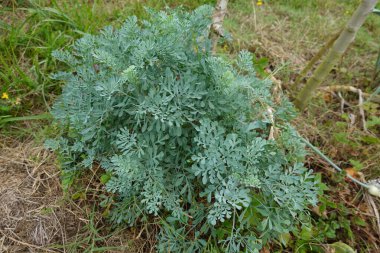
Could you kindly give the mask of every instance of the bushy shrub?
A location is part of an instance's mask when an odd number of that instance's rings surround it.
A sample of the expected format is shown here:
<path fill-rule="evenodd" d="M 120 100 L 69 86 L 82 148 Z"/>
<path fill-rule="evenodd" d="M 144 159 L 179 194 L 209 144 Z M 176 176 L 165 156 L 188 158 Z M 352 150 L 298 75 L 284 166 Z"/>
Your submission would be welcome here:
<path fill-rule="evenodd" d="M 190 13 L 179 10 L 164 12 L 149 11 L 150 19 L 141 21 L 132 16 L 118 30 L 108 26 L 96 36 L 86 35 L 75 43 L 71 51 L 56 51 L 53 56 L 69 66 L 70 71 L 57 73 L 52 77 L 64 82 L 63 92 L 54 105 L 52 112 L 63 133 L 59 138 L 47 141 L 47 146 L 58 151 L 64 171 L 82 170 L 98 163 L 111 177 L 105 188 L 114 195 L 114 203 L 111 219 L 117 223 L 127 223 L 132 226 L 140 222 L 142 217 L 161 217 L 157 248 L 161 252 L 198 252 L 203 251 L 244 252 L 256 252 L 269 240 L 294 229 L 308 206 L 316 204 L 316 187 L 313 176 L 303 166 L 304 148 L 288 121 L 295 115 L 291 104 L 284 99 L 280 105 L 271 100 L 271 82 L 257 79 L 252 63 L 252 56 L 246 51 L 241 52 L 235 60 L 228 60 L 212 55 L 210 49 L 209 30 L 212 8 L 203 6 Z M 271 123 L 268 107 L 274 108 L 274 117 L 279 134 L 273 139 L 268 137 Z"/>

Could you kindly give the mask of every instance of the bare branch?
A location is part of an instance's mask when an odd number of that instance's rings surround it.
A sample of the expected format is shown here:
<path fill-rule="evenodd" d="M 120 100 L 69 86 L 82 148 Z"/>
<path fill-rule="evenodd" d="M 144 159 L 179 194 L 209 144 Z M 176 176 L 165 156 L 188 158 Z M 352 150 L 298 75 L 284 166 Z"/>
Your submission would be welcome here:
<path fill-rule="evenodd" d="M 328 86 L 320 87 L 319 89 L 330 92 L 344 91 L 348 91 L 356 93 L 360 92 L 358 91 L 359 89 L 352 86 L 342 85 L 334 85 L 332 86 Z M 368 102 L 379 103 L 380 105 L 380 96 L 362 92 L 362 96 L 367 99 Z"/>

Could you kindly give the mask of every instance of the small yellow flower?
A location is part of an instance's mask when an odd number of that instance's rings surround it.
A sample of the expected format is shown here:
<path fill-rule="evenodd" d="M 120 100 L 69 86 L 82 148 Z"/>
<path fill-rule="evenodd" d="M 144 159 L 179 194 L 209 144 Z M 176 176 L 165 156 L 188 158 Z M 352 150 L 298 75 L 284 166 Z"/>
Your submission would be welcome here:
<path fill-rule="evenodd" d="M 260 0 L 257 1 L 257 6 L 262 6 L 263 4 L 264 3 Z"/>
<path fill-rule="evenodd" d="M 7 93 L 5 92 L 3 92 L 1 98 L 4 99 L 9 99 L 9 97 Z"/>

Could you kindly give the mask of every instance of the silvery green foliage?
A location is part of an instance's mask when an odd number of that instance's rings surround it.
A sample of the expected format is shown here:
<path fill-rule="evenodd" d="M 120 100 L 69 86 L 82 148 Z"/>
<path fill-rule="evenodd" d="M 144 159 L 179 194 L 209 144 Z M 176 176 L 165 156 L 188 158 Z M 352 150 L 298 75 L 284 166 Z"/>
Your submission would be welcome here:
<path fill-rule="evenodd" d="M 113 222 L 135 224 L 150 216 L 162 216 L 157 248 L 161 252 L 195 252 L 219 249 L 224 252 L 257 252 L 268 240 L 295 229 L 297 222 L 307 206 L 316 204 L 316 186 L 312 175 L 303 167 L 304 147 L 288 122 L 295 115 L 291 104 L 285 100 L 281 105 L 273 104 L 270 93 L 271 83 L 257 79 L 252 64 L 252 57 L 248 51 L 242 51 L 234 62 L 214 56 L 210 52 L 209 29 L 212 8 L 203 6 L 190 13 L 178 10 L 167 13 L 149 10 L 150 21 L 139 21 L 134 17 L 129 18 L 118 30 L 108 26 L 98 36 L 88 35 L 77 41 L 71 51 L 54 51 L 55 58 L 66 63 L 72 70 L 55 74 L 54 78 L 64 81 L 63 93 L 53 106 L 53 115 L 63 131 L 62 137 L 47 142 L 48 146 L 59 151 L 64 170 L 78 170 L 91 167 L 94 162 L 99 163 L 112 176 L 106 185 L 107 190 L 115 195 L 115 204 L 111 218 Z M 274 108 L 276 126 L 281 134 L 274 140 L 267 140 L 271 122 L 267 113 L 267 106 Z"/>

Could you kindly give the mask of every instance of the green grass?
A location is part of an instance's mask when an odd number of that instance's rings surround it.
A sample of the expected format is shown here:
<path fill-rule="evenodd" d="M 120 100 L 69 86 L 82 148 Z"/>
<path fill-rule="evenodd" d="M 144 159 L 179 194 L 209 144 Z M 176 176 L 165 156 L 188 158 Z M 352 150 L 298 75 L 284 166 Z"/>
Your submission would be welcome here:
<path fill-rule="evenodd" d="M 64 245 L 51 245 L 49 248 L 53 250 L 64 250 L 65 252 L 76 253 L 111 252 L 130 252 L 135 251 L 131 241 L 128 245 L 118 246 L 108 246 L 110 240 L 114 237 L 120 236 L 123 232 L 123 230 L 116 230 L 112 231 L 110 228 L 106 228 L 104 224 L 100 225 L 101 222 L 98 214 L 96 208 L 93 208 L 89 214 L 88 221 L 87 223 L 76 236 L 75 238 L 71 238 L 70 242 L 69 242 Z"/>
<path fill-rule="evenodd" d="M 63 68 L 50 56 L 54 50 L 69 47 L 74 41 L 85 33 L 95 33 L 105 26 L 110 25 L 119 25 L 130 15 L 135 15 L 139 17 L 145 17 L 144 7 L 163 9 L 166 5 L 170 6 L 181 5 L 185 8 L 192 9 L 201 4 L 215 2 L 204 0 L 193 1 L 189 0 L 177 1 L 170 0 L 166 1 L 103 1 L 97 0 L 90 3 L 86 1 L 69 0 L 59 1 L 11 1 L 0 9 L 0 62 L 0 94 L 7 92 L 9 99 L 0 99 L 0 115 L 10 115 L 15 116 L 26 115 L 49 110 L 49 106 L 60 90 L 60 84 L 51 80 L 48 75 Z"/>

